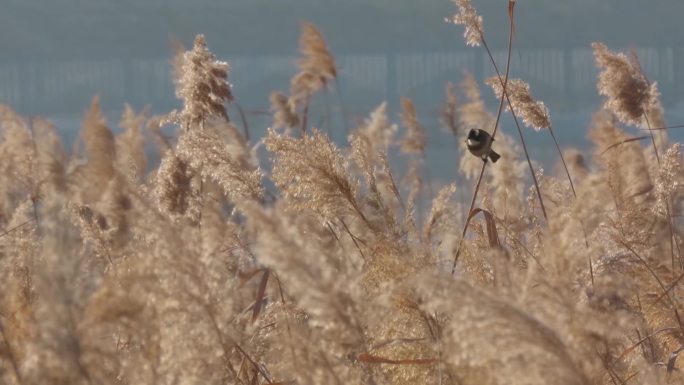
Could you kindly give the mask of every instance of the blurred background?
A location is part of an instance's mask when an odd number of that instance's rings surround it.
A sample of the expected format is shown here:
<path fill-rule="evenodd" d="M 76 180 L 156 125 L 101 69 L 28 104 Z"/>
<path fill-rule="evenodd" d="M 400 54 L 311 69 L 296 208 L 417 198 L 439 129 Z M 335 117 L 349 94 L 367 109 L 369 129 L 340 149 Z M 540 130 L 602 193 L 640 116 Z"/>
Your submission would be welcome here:
<path fill-rule="evenodd" d="M 391 119 L 398 121 L 400 96 L 412 98 L 429 138 L 428 160 L 435 176 L 449 179 L 455 160 L 453 139 L 440 129 L 439 117 L 446 82 L 460 83 L 465 70 L 472 73 L 480 83 L 493 72 L 482 47 L 465 47 L 462 27 L 444 22 L 457 8 L 447 0 L 2 0 L 0 18 L 0 101 L 27 115 L 41 115 L 53 120 L 67 140 L 74 137 L 80 128 L 80 118 L 94 95 L 98 94 L 111 126 L 115 126 L 124 103 L 130 103 L 137 111 L 148 105 L 153 115 L 179 107 L 170 76 L 171 40 L 176 39 L 190 48 L 195 34 L 204 33 L 210 49 L 221 59 L 229 61 L 232 67 L 229 77 L 237 100 L 246 112 L 253 137 L 257 137 L 270 125 L 268 96 L 272 90 L 289 90 L 289 78 L 295 73 L 300 20 L 312 21 L 323 32 L 339 66 L 339 82 L 327 101 L 320 97 L 315 103 L 330 105 L 338 125 L 330 131 L 338 142 L 345 139 L 341 114 L 344 110 L 350 126 L 386 100 Z M 613 50 L 636 50 L 646 75 L 659 85 L 669 124 L 684 124 L 684 34 L 680 33 L 684 4 L 681 0 L 518 0 L 516 10 L 516 27 L 511 76 L 529 81 L 534 96 L 547 104 L 562 146 L 587 149 L 586 130 L 593 112 L 600 107 L 591 42 L 602 41 Z M 472 0 L 484 20 L 485 34 L 498 62 L 504 67 L 508 29 L 507 0 Z M 529 130 L 532 157 L 547 165 L 555 161 L 549 135 L 535 135 Z M 481 87 L 492 112 L 497 108 L 489 87 Z M 515 133 L 509 114 L 503 119 L 503 131 Z M 669 130 L 671 138 L 682 141 L 684 129 Z"/>

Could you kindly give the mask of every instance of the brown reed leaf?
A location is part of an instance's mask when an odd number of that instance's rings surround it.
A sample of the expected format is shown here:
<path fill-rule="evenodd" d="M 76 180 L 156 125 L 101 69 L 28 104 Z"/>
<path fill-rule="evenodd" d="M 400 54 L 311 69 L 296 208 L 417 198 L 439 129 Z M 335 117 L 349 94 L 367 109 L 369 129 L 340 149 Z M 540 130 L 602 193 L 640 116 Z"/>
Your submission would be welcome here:
<path fill-rule="evenodd" d="M 603 154 L 614 148 L 627 143 L 644 140 L 646 139 L 650 139 L 650 136 L 641 136 L 637 137 L 634 137 L 625 139 L 619 142 L 613 144 L 603 150 L 601 154 Z"/>
<path fill-rule="evenodd" d="M 486 229 L 490 248 L 501 248 L 501 245 L 499 239 L 494 216 L 487 210 L 480 208 L 474 208 L 469 215 L 468 220 L 469 221 L 475 216 L 479 213 L 482 213 L 485 219 L 486 225 Z"/>
<path fill-rule="evenodd" d="M 670 373 L 675 369 L 675 364 L 679 354 L 680 353 L 684 350 L 684 346 L 683 344 L 680 348 L 671 353 L 671 354 L 668 360 L 666 368 L 667 368 L 667 372 Z"/>
<path fill-rule="evenodd" d="M 357 356 L 358 360 L 362 362 L 377 364 L 409 365 L 430 365 L 438 363 L 439 359 L 434 358 L 420 359 L 390 359 L 383 357 L 374 355 L 367 353 L 362 353 Z"/>
<path fill-rule="evenodd" d="M 263 268 L 257 268 L 252 270 L 244 272 L 240 272 L 238 273 L 238 277 L 240 281 L 240 283 L 239 287 L 242 287 L 254 277 L 265 270 L 267 269 Z"/>
<path fill-rule="evenodd" d="M 269 269 L 264 269 L 263 275 L 260 281 L 258 290 L 256 294 L 255 300 L 255 304 L 253 309 L 252 322 L 255 322 L 259 315 L 263 307 L 264 297 L 267 286 L 269 276 L 270 272 Z"/>

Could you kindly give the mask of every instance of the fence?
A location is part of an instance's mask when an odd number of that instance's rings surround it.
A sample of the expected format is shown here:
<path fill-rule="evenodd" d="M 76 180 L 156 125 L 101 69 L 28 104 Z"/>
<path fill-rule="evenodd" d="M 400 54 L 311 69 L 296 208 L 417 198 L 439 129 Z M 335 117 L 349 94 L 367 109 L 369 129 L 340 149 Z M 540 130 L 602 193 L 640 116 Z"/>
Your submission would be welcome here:
<path fill-rule="evenodd" d="M 8 104 L 26 113 L 48 113 L 81 111 L 93 95 L 99 93 L 105 103 L 115 106 L 128 102 L 134 105 L 150 104 L 154 107 L 167 108 L 176 104 L 168 59 L 75 60 L 34 62 L 0 62 L 0 103 Z M 441 101 L 445 82 L 458 82 L 465 70 L 471 72 L 481 81 L 492 74 L 491 66 L 482 50 L 472 49 L 467 51 L 360 54 L 346 54 L 337 57 L 340 77 L 340 86 L 350 107 L 369 108 L 384 100 L 395 106 L 399 96 L 411 96 L 419 107 L 430 108 Z M 512 76 L 522 78 L 531 84 L 534 95 L 557 108 L 573 109 L 597 100 L 595 87 L 596 71 L 591 48 L 520 50 L 513 53 Z M 267 109 L 268 95 L 274 89 L 287 90 L 290 77 L 296 72 L 296 56 L 267 56 L 223 57 L 231 63 L 230 81 L 234 84 L 234 90 L 241 103 L 256 109 Z M 662 46 L 658 47 L 640 47 L 636 49 L 644 71 L 651 80 L 658 81 L 665 105 L 681 102 L 684 89 L 684 46 Z M 494 57 L 502 67 L 505 62 L 506 51 L 494 51 Z"/>

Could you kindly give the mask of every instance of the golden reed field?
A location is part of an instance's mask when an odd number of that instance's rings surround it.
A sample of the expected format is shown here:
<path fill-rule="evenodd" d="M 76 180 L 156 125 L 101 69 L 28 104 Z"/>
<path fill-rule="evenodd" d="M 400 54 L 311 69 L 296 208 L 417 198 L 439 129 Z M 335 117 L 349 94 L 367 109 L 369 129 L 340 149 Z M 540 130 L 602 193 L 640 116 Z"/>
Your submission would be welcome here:
<path fill-rule="evenodd" d="M 510 30 L 508 62 L 492 62 L 498 75 L 479 85 L 470 75 L 460 84 L 447 84 L 441 122 L 456 140 L 453 169 L 461 175 L 453 184 L 438 186 L 429 179 L 425 161 L 426 135 L 411 101 L 403 98 L 401 115 L 388 117 L 381 100 L 366 119 L 349 125 L 348 142 L 336 143 L 308 116 L 312 100 L 331 100 L 339 121 L 343 103 L 335 97 L 337 70 L 335 60 L 317 27 L 301 23 L 299 72 L 292 76 L 290 91 L 271 93 L 272 124 L 264 138 L 250 137 L 245 117 L 227 115 L 232 98 L 229 64 L 215 58 L 201 34 L 190 49 L 179 48 L 172 62 L 177 95 L 183 108 L 158 117 L 126 107 L 115 135 L 103 117 L 96 97 L 85 115 L 77 143 L 64 144 L 49 120 L 20 116 L 9 107 L 0 108 L 0 383 L 9 385 L 94 384 L 484 384 L 683 384 L 684 296 L 684 166 L 681 144 L 669 142 L 657 85 L 642 74 L 636 54 L 615 52 L 601 42 L 592 45 L 599 74 L 596 87 L 605 102 L 597 108 L 588 134 L 594 146 L 589 153 L 568 149 L 556 141 L 550 113 L 525 81 L 509 75 L 511 50 L 515 43 L 515 0 L 508 2 Z M 469 0 L 454 0 L 457 14 L 448 20 L 465 28 L 465 43 L 489 53 L 483 22 Z M 558 148 L 558 167 L 549 172 L 528 158 L 525 136 L 551 135 Z M 466 149 L 465 138 L 472 127 L 490 132 L 500 161 L 484 162 Z M 486 107 L 480 93 L 494 91 L 498 104 Z"/>

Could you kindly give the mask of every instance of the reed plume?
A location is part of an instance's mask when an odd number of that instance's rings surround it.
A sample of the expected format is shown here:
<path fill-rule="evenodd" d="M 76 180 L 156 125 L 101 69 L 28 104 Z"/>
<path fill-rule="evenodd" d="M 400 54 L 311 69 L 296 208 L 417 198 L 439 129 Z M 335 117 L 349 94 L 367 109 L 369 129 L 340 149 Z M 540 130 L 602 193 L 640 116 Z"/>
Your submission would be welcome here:
<path fill-rule="evenodd" d="M 614 113 L 623 123 L 637 125 L 641 124 L 646 107 L 652 103 L 654 95 L 649 83 L 640 70 L 639 65 L 624 54 L 610 51 L 604 43 L 591 43 L 597 65 L 601 70 L 597 86 L 599 93 L 607 98 L 603 106 Z"/>
<path fill-rule="evenodd" d="M 300 72 L 293 80 L 291 94 L 271 94 L 272 128 L 253 145 L 228 118 L 225 104 L 233 99 L 227 80 L 228 64 L 215 59 L 200 35 L 192 50 L 176 55 L 174 76 L 183 109 L 154 118 L 125 106 L 118 135 L 109 128 L 96 97 L 84 116 L 81 134 L 72 152 L 64 149 L 57 130 L 47 119 L 23 115 L 0 105 L 0 381 L 9 385 L 46 384 L 417 384 L 682 384 L 684 337 L 682 290 L 684 263 L 681 259 L 684 164 L 680 143 L 669 143 L 666 135 L 652 136 L 652 149 L 628 134 L 622 124 L 634 124 L 645 130 L 665 123 L 656 85 L 644 77 L 635 59 L 594 46 L 602 74 L 597 83 L 608 102 L 594 117 L 590 128 L 591 156 L 569 149 L 563 155 L 576 180 L 576 200 L 563 181 L 538 170 L 530 176 L 524 146 L 499 129 L 494 144 L 504 160 L 486 167 L 466 150 L 464 136 L 470 127 L 496 133 L 504 104 L 532 128 L 552 130 L 549 110 L 533 98 L 526 82 L 502 76 L 489 81 L 499 97 L 499 117 L 492 114 L 473 75 L 467 75 L 458 90 L 447 86 L 443 123 L 458 141 L 459 164 L 455 181 L 438 181 L 420 173 L 421 159 L 432 152 L 413 103 L 405 98 L 399 120 L 387 115 L 388 105 L 381 102 L 340 144 L 315 127 L 291 136 L 293 128 L 305 127 L 309 99 L 337 78 L 335 63 L 319 31 L 307 22 L 302 27 Z M 456 22 L 466 25 L 467 43 L 485 45 L 481 22 L 470 2 L 458 0 Z M 478 179 L 470 206 L 458 199 L 465 179 Z M 148 133 L 158 142 L 160 161 L 147 153 Z M 537 207 L 541 195 L 548 206 L 548 222 Z M 439 186 L 436 194 L 421 195 L 423 184 Z M 399 138 L 397 120 L 406 128 L 406 135 Z"/>
<path fill-rule="evenodd" d="M 191 126 L 202 125 L 205 120 L 214 115 L 229 120 L 225 104 L 233 100 L 233 97 L 230 84 L 226 80 L 230 68 L 227 62 L 220 61 L 208 48 L 204 35 L 197 35 L 192 49 L 184 53 L 174 62 L 181 67 L 175 70 L 179 77 L 175 78 L 176 88 L 176 95 L 183 103 L 183 109 L 170 115 L 169 120 L 183 125 L 187 131 Z"/>
<path fill-rule="evenodd" d="M 543 102 L 534 100 L 531 94 L 529 84 L 519 79 L 510 79 L 507 88 L 507 94 L 511 101 L 512 108 L 516 115 L 522 119 L 523 123 L 533 128 L 537 131 L 551 127 L 551 122 L 548 109 Z M 503 97 L 503 88 L 497 77 L 491 77 L 485 81 L 494 91 L 497 98 Z"/>
<path fill-rule="evenodd" d="M 446 20 L 458 25 L 462 25 L 465 27 L 464 34 L 464 38 L 468 46 L 480 46 L 483 35 L 483 21 L 482 17 L 478 15 L 476 10 L 470 0 L 452 0 L 452 1 L 458 9 L 458 13 L 451 18 Z"/>

